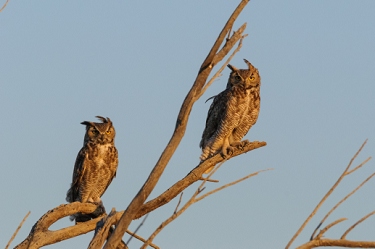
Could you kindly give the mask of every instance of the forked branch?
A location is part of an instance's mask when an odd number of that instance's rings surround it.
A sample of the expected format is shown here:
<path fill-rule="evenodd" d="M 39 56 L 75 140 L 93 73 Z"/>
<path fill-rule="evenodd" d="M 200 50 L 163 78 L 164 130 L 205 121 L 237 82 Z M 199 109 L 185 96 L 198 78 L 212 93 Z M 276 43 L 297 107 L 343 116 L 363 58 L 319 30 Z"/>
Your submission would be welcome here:
<path fill-rule="evenodd" d="M 120 219 L 114 232 L 107 242 L 104 247 L 106 249 L 115 249 L 119 242 L 140 208 L 144 203 L 156 185 L 169 161 L 176 150 L 183 137 L 186 130 L 188 120 L 192 107 L 206 82 L 208 77 L 216 63 L 222 60 L 238 41 L 242 36 L 242 32 L 237 39 L 237 40 L 233 37 L 226 42 L 221 51 L 224 51 L 219 55 L 217 52 L 222 45 L 225 37 L 232 28 L 233 25 L 238 16 L 249 1 L 250 0 L 242 0 L 229 19 L 220 34 L 203 63 L 200 69 L 197 77 L 191 89 L 187 95 L 183 103 L 177 118 L 175 130 L 168 144 L 164 150 L 145 183 L 129 205 Z"/>
<path fill-rule="evenodd" d="M 213 190 L 201 196 L 199 196 L 202 192 L 207 181 L 218 169 L 225 161 L 223 161 L 216 167 L 211 171 L 207 178 L 203 181 L 202 182 L 197 189 L 190 199 L 185 203 L 181 209 L 177 210 L 180 203 L 180 201 L 177 205 L 175 212 L 156 229 L 146 242 L 141 248 L 142 249 L 146 249 L 147 247 L 160 232 L 164 228 L 170 223 L 178 217 L 184 212 L 192 205 L 195 203 L 200 201 L 208 196 L 213 194 L 228 187 L 232 186 L 249 178 L 257 175 L 262 172 L 266 171 L 271 169 L 262 170 L 254 173 L 252 173 L 242 178 L 224 185 Z"/>
<path fill-rule="evenodd" d="M 313 240 L 315 235 L 315 234 L 320 227 L 330 215 L 335 209 L 351 196 L 358 190 L 366 183 L 375 175 L 375 173 L 373 173 L 367 178 L 357 187 L 340 201 L 329 211 L 321 221 L 311 236 L 311 239 L 309 240 Z M 364 161 L 367 162 L 368 160 L 368 159 Z M 363 164 L 364 163 L 360 164 L 363 165 Z"/>
<path fill-rule="evenodd" d="M 222 155 L 216 155 L 200 164 L 185 177 L 163 193 L 158 197 L 144 204 L 146 200 L 156 185 L 170 159 L 176 150 L 184 135 L 191 110 L 194 104 L 204 92 L 207 88 L 207 79 L 216 64 L 223 60 L 239 41 L 237 49 L 233 52 L 236 53 L 241 47 L 241 42 L 244 37 L 245 23 L 231 35 L 234 22 L 250 0 L 242 0 L 230 17 L 222 30 L 201 66 L 197 77 L 193 85 L 187 95 L 182 105 L 178 115 L 174 132 L 170 140 L 153 169 L 145 183 L 131 202 L 125 211 L 115 213 L 108 217 L 107 222 L 113 224 L 117 224 L 116 228 L 105 244 L 104 249 L 117 248 L 131 221 L 144 215 L 167 203 L 174 198 L 186 188 L 195 182 L 202 179 L 202 174 L 208 169 L 223 161 Z M 42 246 L 50 244 L 94 230 L 101 217 L 73 226 L 55 231 L 48 230 L 49 226 L 53 224 L 58 218 L 53 214 L 61 214 L 65 209 L 64 217 L 78 212 L 87 213 L 91 213 L 96 209 L 95 205 L 78 203 L 79 204 L 62 205 L 45 214 L 34 226 L 30 234 L 17 248 L 35 248 L 34 245 Z M 266 143 L 256 141 L 248 144 L 242 151 L 238 150 L 234 151 L 232 157 L 266 145 Z M 100 247 L 103 240 L 92 248 Z M 103 234 L 109 233 L 107 230 L 103 230 Z M 224 63 L 227 64 L 233 55 Z M 56 218 L 51 219 L 52 216 Z"/>
<path fill-rule="evenodd" d="M 347 234 L 349 234 L 356 226 L 364 221 L 371 216 L 375 214 L 375 211 L 374 211 L 370 213 L 365 216 L 358 221 L 345 231 L 341 238 L 342 239 L 346 239 Z"/>
<path fill-rule="evenodd" d="M 342 218 L 331 223 L 321 230 L 318 235 L 315 236 L 315 234 L 324 222 L 335 209 L 351 196 L 373 177 L 375 173 L 373 173 L 334 206 L 325 216 L 314 231 L 309 242 L 297 248 L 300 249 L 304 249 L 320 247 L 329 246 L 347 247 L 366 248 L 375 248 L 375 241 L 351 241 L 345 239 L 346 235 L 357 225 L 370 216 L 375 213 L 375 211 L 367 215 L 360 220 L 351 227 L 344 233 L 340 239 L 321 239 L 325 232 L 332 227 L 337 224 L 347 219 L 346 218 Z M 316 213 L 320 207 L 331 194 L 339 184 L 344 177 L 354 172 L 359 169 L 364 165 L 371 159 L 370 157 L 357 166 L 351 169 L 352 164 L 365 145 L 367 141 L 367 139 L 350 161 L 348 165 L 337 181 L 322 199 L 317 206 L 305 221 L 297 232 L 289 242 L 286 248 L 289 248 L 293 241 L 298 236 L 305 226 Z"/>
<path fill-rule="evenodd" d="M 49 211 L 39 219 L 33 227 L 30 233 L 26 239 L 14 248 L 20 249 L 29 248 L 37 248 L 33 245 L 38 245 L 40 247 L 68 239 L 93 231 L 97 227 L 97 223 L 103 218 L 102 216 L 95 219 L 55 231 L 48 230 L 50 226 L 60 219 L 79 212 L 84 213 L 92 213 L 96 208 L 95 204 L 74 202 L 75 203 L 65 204 L 61 205 Z M 159 196 L 143 205 L 137 213 L 136 218 L 140 217 L 171 201 L 176 196 L 189 186 L 195 182 L 202 179 L 202 174 L 209 168 L 211 168 L 224 160 L 219 154 L 201 163 L 185 177 L 176 183 L 166 191 Z M 266 142 L 259 142 L 255 141 L 248 144 L 241 150 L 235 150 L 232 157 L 237 156 L 252 150 L 266 145 Z M 107 226 L 116 224 L 121 217 L 124 211 L 120 211 L 110 215 L 110 220 L 106 216 Z M 103 244 L 108 233 L 106 229 L 105 231 L 100 232 L 104 234 L 102 238 L 94 238 L 99 240 L 99 244 Z M 157 248 L 156 245 L 150 244 L 150 246 Z M 93 245 L 91 248 L 95 248 Z M 95 241 L 95 246 L 97 245 Z"/>
<path fill-rule="evenodd" d="M 141 206 L 134 218 L 137 219 L 161 206 L 166 204 L 174 198 L 179 194 L 185 189 L 197 181 L 202 180 L 202 174 L 208 170 L 224 160 L 220 154 L 218 154 L 213 157 L 208 159 L 200 164 L 190 172 L 182 179 L 174 184 L 167 190 L 163 193 L 157 197 Z M 236 149 L 231 157 L 234 157 L 258 148 L 265 146 L 267 142 L 261 142 L 255 141 L 246 145 L 242 150 Z"/>
<path fill-rule="evenodd" d="M 91 231 L 95 229 L 96 224 L 101 218 L 101 217 L 82 223 L 72 226 L 58 230 L 54 231 L 49 230 L 49 227 L 61 218 L 75 214 L 79 212 L 87 214 L 95 211 L 97 207 L 95 204 L 75 202 L 74 203 L 66 204 L 61 205 L 49 211 L 38 220 L 33 227 L 29 235 L 25 240 L 15 247 L 15 249 L 33 249 L 39 248 L 43 246 L 48 245 L 59 242 L 63 240 L 71 238 Z"/>

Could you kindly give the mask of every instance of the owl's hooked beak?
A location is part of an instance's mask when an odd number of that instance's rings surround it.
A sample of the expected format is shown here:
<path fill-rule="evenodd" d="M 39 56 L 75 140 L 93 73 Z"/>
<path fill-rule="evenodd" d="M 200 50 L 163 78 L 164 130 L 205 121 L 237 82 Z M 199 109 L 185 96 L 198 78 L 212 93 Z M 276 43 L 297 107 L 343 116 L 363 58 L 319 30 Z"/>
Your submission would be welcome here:
<path fill-rule="evenodd" d="M 105 144 L 107 142 L 105 136 L 103 134 L 100 134 L 99 138 L 98 136 L 98 142 L 101 144 Z"/>

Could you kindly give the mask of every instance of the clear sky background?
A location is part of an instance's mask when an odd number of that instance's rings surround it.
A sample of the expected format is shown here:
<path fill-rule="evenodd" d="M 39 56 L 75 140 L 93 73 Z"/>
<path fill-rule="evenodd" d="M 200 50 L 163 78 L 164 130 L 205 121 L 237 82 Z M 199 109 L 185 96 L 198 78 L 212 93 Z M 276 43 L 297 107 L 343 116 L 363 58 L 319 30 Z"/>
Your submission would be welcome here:
<path fill-rule="evenodd" d="M 117 132 L 116 142 L 120 161 L 117 176 L 102 198 L 107 209 L 124 210 L 143 184 L 171 136 L 179 109 L 197 74 L 199 68 L 220 31 L 239 1 L 84 1 L 11 1 L 0 15 L 0 163 L 2 171 L 0 175 L 1 203 L 0 244 L 4 247 L 26 213 L 32 211 L 11 247 L 16 245 L 26 237 L 34 223 L 47 211 L 65 202 L 65 196 L 70 183 L 75 158 L 82 145 L 85 128 L 79 123 L 85 120 L 95 121 L 96 114 L 112 118 Z M 275 168 L 218 193 L 194 205 L 159 234 L 154 242 L 163 249 L 212 248 L 283 248 L 315 206 L 337 179 L 361 144 L 368 138 L 368 143 L 357 160 L 356 165 L 369 156 L 375 156 L 375 81 L 375 1 L 333 1 L 266 1 L 252 0 L 235 23 L 235 29 L 247 21 L 247 37 L 241 50 L 231 63 L 238 68 L 246 68 L 243 58 L 248 59 L 258 68 L 262 78 L 260 115 L 258 121 L 245 138 L 266 141 L 267 146 L 232 159 L 223 166 L 215 176 L 221 183 L 208 183 L 208 190 L 237 179 L 249 173 L 268 168 Z M 155 197 L 183 177 L 198 164 L 201 151 L 198 146 L 210 103 L 204 101 L 225 88 L 229 69 L 225 69 L 221 78 L 215 82 L 193 108 L 184 139 L 151 196 Z M 328 218 L 327 224 L 343 216 L 349 219 L 330 230 L 325 236 L 336 238 L 360 218 L 375 209 L 374 187 L 373 179 Z M 319 221 L 332 206 L 375 170 L 375 162 L 371 160 L 365 168 L 347 177 L 296 241 L 293 248 L 307 241 Z M 177 203 L 178 199 L 150 214 L 138 234 L 147 238 L 159 224 L 172 214 Z M 353 240 L 375 240 L 375 217 L 371 217 L 347 237 Z M 93 234 L 89 234 L 53 245 L 48 248 L 86 248 Z M 73 224 L 65 217 L 51 228 L 57 229 Z M 196 184 L 184 193 L 183 202 L 198 188 Z M 129 248 L 139 248 L 140 243 L 133 239 Z M 130 228 L 134 230 L 141 221 L 134 221 Z"/>

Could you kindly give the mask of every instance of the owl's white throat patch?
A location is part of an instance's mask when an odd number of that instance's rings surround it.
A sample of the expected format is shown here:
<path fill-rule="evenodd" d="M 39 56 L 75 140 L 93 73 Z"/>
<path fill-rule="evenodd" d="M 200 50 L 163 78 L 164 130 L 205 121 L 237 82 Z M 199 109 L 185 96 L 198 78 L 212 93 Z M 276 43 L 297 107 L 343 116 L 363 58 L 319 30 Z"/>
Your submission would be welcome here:
<path fill-rule="evenodd" d="M 108 153 L 109 147 L 113 146 L 109 144 L 99 144 L 97 145 L 98 151 L 98 155 L 104 155 Z"/>

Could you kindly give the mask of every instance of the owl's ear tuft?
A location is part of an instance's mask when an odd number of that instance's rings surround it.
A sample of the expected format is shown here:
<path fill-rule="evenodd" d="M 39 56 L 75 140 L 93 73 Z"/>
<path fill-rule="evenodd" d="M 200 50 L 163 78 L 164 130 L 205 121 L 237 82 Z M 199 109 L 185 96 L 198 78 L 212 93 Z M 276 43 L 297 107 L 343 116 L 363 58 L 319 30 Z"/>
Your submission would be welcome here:
<path fill-rule="evenodd" d="M 104 123 L 106 123 L 107 122 L 106 118 L 105 118 L 101 116 L 96 116 L 96 118 L 97 118 L 103 122 Z"/>
<path fill-rule="evenodd" d="M 226 66 L 232 70 L 232 72 L 235 72 L 239 70 L 235 67 L 229 64 Z"/>
<path fill-rule="evenodd" d="M 248 68 L 250 71 L 253 66 L 252 65 L 248 60 L 244 59 L 245 62 L 248 66 Z"/>
<path fill-rule="evenodd" d="M 80 123 L 83 125 L 90 126 L 95 126 L 93 122 L 85 121 L 84 121 Z"/>
<path fill-rule="evenodd" d="M 105 118 L 101 116 L 96 116 L 96 118 L 97 118 L 103 122 L 104 123 L 111 123 L 111 121 L 108 117 L 106 118 Z"/>

